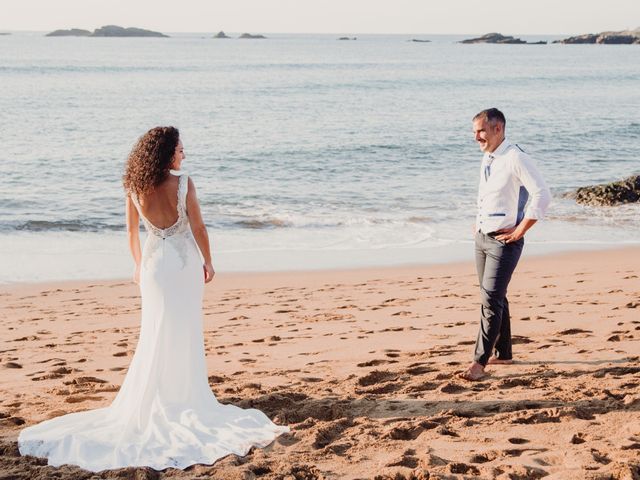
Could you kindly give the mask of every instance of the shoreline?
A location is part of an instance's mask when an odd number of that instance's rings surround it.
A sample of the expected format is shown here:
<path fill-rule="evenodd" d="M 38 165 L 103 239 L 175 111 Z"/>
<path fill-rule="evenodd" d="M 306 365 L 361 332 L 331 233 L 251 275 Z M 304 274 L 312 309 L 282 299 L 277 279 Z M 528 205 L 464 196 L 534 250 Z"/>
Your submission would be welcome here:
<path fill-rule="evenodd" d="M 640 339 L 640 248 L 522 257 L 509 289 L 515 364 L 489 367 L 490 377 L 478 383 L 466 383 L 455 376 L 469 363 L 478 327 L 479 302 L 475 266 L 470 262 L 422 266 L 280 273 L 221 273 L 218 283 L 205 289 L 203 327 L 210 387 L 221 402 L 260 409 L 277 422 L 293 429 L 265 449 L 256 449 L 240 460 L 231 454 L 212 466 L 198 465 L 185 471 L 166 469 L 157 478 L 189 478 L 194 475 L 236 479 L 262 470 L 266 479 L 293 472 L 307 472 L 306 478 L 360 478 L 377 474 L 409 479 L 411 473 L 428 471 L 432 478 L 450 478 L 463 472 L 476 478 L 539 478 L 545 475 L 563 479 L 626 478 L 638 469 L 637 450 L 640 440 L 638 367 Z M 122 382 L 136 346 L 140 317 L 138 287 L 130 281 L 94 281 L 19 285 L 0 289 L 4 307 L 0 313 L 0 363 L 6 395 L 0 401 L 0 473 L 21 480 L 51 476 L 54 470 L 31 457 L 17 457 L 16 439 L 21 427 L 66 413 L 108 406 Z M 80 469 L 66 465 L 54 471 L 60 479 L 86 478 Z M 92 478 L 111 478 L 109 471 Z"/>
<path fill-rule="evenodd" d="M 473 262 L 473 241 L 463 243 L 434 246 L 422 248 L 339 250 L 302 250 L 296 251 L 286 250 L 275 251 L 227 252 L 213 252 L 214 266 L 218 275 L 249 275 L 306 274 L 313 272 L 334 272 L 423 268 L 429 268 Z M 592 252 L 627 250 L 640 250 L 640 242 L 606 243 L 593 241 L 581 243 L 569 242 L 565 244 L 533 242 L 526 244 L 522 259 L 532 257 L 536 258 L 552 256 L 560 256 Z M 128 281 L 127 277 L 120 275 L 93 277 L 87 275 L 79 278 L 49 279 L 37 279 L 33 281 L 0 281 L 0 290 L 13 286 L 76 282 Z M 302 266 L 298 268 L 275 268 L 271 267 L 252 269 L 237 267 L 238 263 L 247 263 L 247 258 L 258 259 L 261 253 L 268 258 L 271 265 L 309 262 L 308 256 L 317 255 L 314 266 Z M 112 260 L 96 252 L 94 259 L 96 264 L 100 261 L 107 261 L 118 265 L 117 270 L 122 270 L 121 264 L 128 265 L 128 270 L 133 268 L 129 253 L 121 250 L 119 258 Z M 378 263 L 371 265 L 368 259 L 379 254 Z M 16 258 L 13 265 L 17 265 L 21 262 Z M 46 262 L 48 257 L 43 257 L 41 262 Z M 334 257 L 333 264 L 327 257 Z M 328 265 L 324 267 L 317 266 L 324 263 Z M 348 262 L 352 263 L 345 266 L 340 265 Z M 105 248 L 98 245 L 98 250 Z M 10 266 L 6 271 L 13 271 Z M 228 267 L 235 264 L 236 268 Z"/>

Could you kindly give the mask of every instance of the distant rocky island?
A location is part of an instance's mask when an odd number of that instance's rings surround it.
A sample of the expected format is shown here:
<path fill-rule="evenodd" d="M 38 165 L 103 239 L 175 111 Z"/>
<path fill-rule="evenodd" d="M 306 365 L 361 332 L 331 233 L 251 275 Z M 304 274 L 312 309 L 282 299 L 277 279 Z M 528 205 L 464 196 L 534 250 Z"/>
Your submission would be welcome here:
<path fill-rule="evenodd" d="M 255 35 L 247 33 L 244 33 L 238 38 L 243 39 L 265 39 L 268 38 L 262 35 Z"/>
<path fill-rule="evenodd" d="M 628 30 L 612 32 L 612 31 L 593 34 L 587 34 L 571 37 L 561 40 L 554 41 L 553 43 L 570 44 L 640 44 L 640 27 L 634 30 Z"/>
<path fill-rule="evenodd" d="M 60 36 L 75 36 L 98 37 L 159 37 L 168 38 L 168 36 L 159 32 L 132 27 L 126 28 L 114 25 L 108 25 L 97 29 L 92 32 L 81 29 L 57 30 L 49 33 L 45 36 L 59 37 Z"/>
<path fill-rule="evenodd" d="M 357 37 L 339 37 L 338 40 L 342 41 L 357 40 Z"/>
<path fill-rule="evenodd" d="M 11 33 L 9 32 L 0 32 L 0 35 L 11 35 Z"/>
<path fill-rule="evenodd" d="M 167 38 L 168 36 L 159 32 L 132 27 L 128 28 L 112 25 L 108 25 L 95 30 L 91 36 L 96 37 L 162 37 Z"/>
<path fill-rule="evenodd" d="M 573 199 L 579 204 L 595 206 L 613 206 L 623 204 L 640 202 L 640 175 L 635 175 L 619 181 L 605 184 L 581 187 L 571 192 L 564 194 L 563 197 Z"/>
<path fill-rule="evenodd" d="M 431 41 L 432 40 L 422 39 L 418 39 L 412 38 L 414 39 L 409 40 L 410 42 L 423 43 L 430 43 Z"/>
<path fill-rule="evenodd" d="M 45 35 L 50 37 L 67 36 L 91 36 L 92 32 L 83 29 L 79 29 L 73 28 L 74 29 L 62 30 L 56 30 Z"/>
<path fill-rule="evenodd" d="M 264 39 L 268 38 L 263 35 L 255 35 L 248 33 L 243 33 L 243 34 L 238 37 L 238 38 L 243 39 Z M 213 36 L 213 38 L 218 39 L 228 39 L 233 38 L 227 35 L 226 35 L 224 31 L 219 32 Z"/>
<path fill-rule="evenodd" d="M 548 43 L 544 41 L 534 42 L 527 42 L 519 38 L 516 38 L 512 36 L 505 36 L 499 33 L 489 33 L 480 37 L 469 39 L 463 40 L 459 43 L 468 44 L 486 43 L 495 44 L 521 44 L 534 45 L 545 44 Z"/>

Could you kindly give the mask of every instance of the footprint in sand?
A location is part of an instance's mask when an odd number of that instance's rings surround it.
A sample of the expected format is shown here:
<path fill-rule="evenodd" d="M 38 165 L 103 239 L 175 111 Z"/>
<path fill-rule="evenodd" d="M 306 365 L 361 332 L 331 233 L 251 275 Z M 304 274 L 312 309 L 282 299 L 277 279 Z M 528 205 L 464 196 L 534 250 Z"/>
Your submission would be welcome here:
<path fill-rule="evenodd" d="M 32 336 L 27 336 L 18 338 L 13 340 L 14 342 L 29 341 L 39 340 L 39 337 L 35 335 L 30 335 Z"/>
<path fill-rule="evenodd" d="M 581 444 L 587 442 L 583 433 L 574 433 L 571 438 L 570 441 L 571 444 Z"/>
<path fill-rule="evenodd" d="M 470 463 L 483 464 L 494 460 L 499 457 L 499 453 L 494 451 L 491 451 L 479 454 L 474 454 L 469 460 Z"/>
<path fill-rule="evenodd" d="M 365 362 L 359 363 L 356 365 L 359 367 L 370 367 L 375 366 L 392 363 L 397 363 L 397 361 L 393 360 L 376 359 Z"/>
<path fill-rule="evenodd" d="M 409 449 L 403 453 L 400 457 L 386 464 L 386 467 L 393 467 L 397 466 L 409 468 L 414 469 L 418 467 L 420 462 L 419 458 L 415 456 L 415 450 Z"/>
<path fill-rule="evenodd" d="M 597 450 L 592 448 L 590 452 L 592 456 L 592 457 L 596 462 L 604 465 L 608 465 L 612 460 L 605 454 Z"/>
<path fill-rule="evenodd" d="M 463 475 L 467 475 L 476 476 L 480 475 L 480 471 L 477 467 L 458 462 L 454 462 L 447 465 L 446 470 L 449 473 L 458 475 L 462 474 Z"/>
<path fill-rule="evenodd" d="M 589 334 L 593 333 L 593 332 L 589 330 L 585 330 L 578 328 L 571 328 L 573 329 L 568 329 L 558 332 L 557 335 L 568 335 L 585 334 Z"/>
<path fill-rule="evenodd" d="M 534 383 L 533 380 L 526 378 L 508 378 L 501 381 L 496 386 L 501 389 L 507 389 L 521 386 L 524 387 L 530 387 Z"/>
<path fill-rule="evenodd" d="M 436 433 L 446 436 L 457 437 L 459 436 L 459 434 L 450 428 L 444 425 L 441 425 L 435 429 Z"/>
<path fill-rule="evenodd" d="M 427 391 L 435 390 L 438 386 L 438 384 L 433 382 L 430 382 L 426 381 L 428 382 L 423 382 L 419 384 L 413 385 L 410 386 L 406 388 L 406 393 L 411 393 Z"/>
<path fill-rule="evenodd" d="M 358 379 L 358 385 L 364 387 L 386 382 L 393 381 L 398 378 L 398 374 L 388 371 L 373 371 L 368 374 Z"/>
<path fill-rule="evenodd" d="M 5 425 L 10 427 L 15 426 L 19 426 L 25 424 L 25 420 L 20 417 L 10 416 L 5 418 L 1 418 L 0 423 L 0 425 Z"/>
<path fill-rule="evenodd" d="M 529 443 L 529 440 L 528 440 L 524 438 L 516 437 L 511 437 L 513 438 L 509 438 L 508 441 L 509 443 L 519 445 Z"/>
<path fill-rule="evenodd" d="M 77 385 L 92 384 L 96 383 L 101 384 L 108 383 L 107 381 L 96 377 L 89 376 L 79 377 L 69 381 L 63 382 L 66 385 Z"/>
<path fill-rule="evenodd" d="M 506 465 L 504 466 L 498 467 L 505 476 L 504 478 L 515 479 L 537 480 L 549 475 L 548 472 L 540 468 L 522 465 Z"/>
<path fill-rule="evenodd" d="M 425 430 L 433 429 L 438 427 L 437 423 L 426 421 L 417 423 L 405 422 L 398 425 L 394 426 L 385 433 L 383 434 L 383 438 L 386 438 L 394 440 L 407 441 L 414 440 L 420 436 Z"/>
<path fill-rule="evenodd" d="M 426 366 L 422 364 L 411 364 L 408 369 L 407 367 L 406 373 L 412 375 L 420 375 L 431 372 L 437 371 L 438 369 L 430 366 Z"/>
<path fill-rule="evenodd" d="M 445 393 L 449 394 L 453 394 L 460 393 L 467 390 L 467 388 L 461 385 L 455 383 L 449 382 L 447 382 L 439 388 L 439 391 Z"/>
<path fill-rule="evenodd" d="M 354 425 L 352 419 L 340 419 L 335 421 L 326 423 L 315 432 L 313 444 L 312 443 L 313 448 L 318 449 L 323 448 L 334 442 L 342 433 L 345 430 Z"/>
<path fill-rule="evenodd" d="M 392 316 L 407 316 L 412 315 L 412 312 L 410 311 L 399 311 L 394 313 L 393 312 Z"/>
<path fill-rule="evenodd" d="M 526 344 L 535 343 L 535 341 L 525 336 L 513 335 L 512 338 L 512 344 Z"/>
<path fill-rule="evenodd" d="M 77 395 L 75 396 L 70 396 L 65 399 L 66 404 L 67 403 L 80 403 L 86 401 L 96 401 L 103 400 L 103 397 L 97 396 L 89 396 Z"/>

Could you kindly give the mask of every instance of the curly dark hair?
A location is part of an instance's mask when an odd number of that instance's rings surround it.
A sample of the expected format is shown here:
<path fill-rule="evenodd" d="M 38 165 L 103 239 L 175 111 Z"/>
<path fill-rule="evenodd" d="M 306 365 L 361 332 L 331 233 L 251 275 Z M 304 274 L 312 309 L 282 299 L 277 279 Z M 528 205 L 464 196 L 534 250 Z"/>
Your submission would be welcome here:
<path fill-rule="evenodd" d="M 123 178 L 123 184 L 126 191 L 139 197 L 150 192 L 167 178 L 179 139 L 179 130 L 171 126 L 166 127 L 154 127 L 139 138 L 128 157 Z"/>

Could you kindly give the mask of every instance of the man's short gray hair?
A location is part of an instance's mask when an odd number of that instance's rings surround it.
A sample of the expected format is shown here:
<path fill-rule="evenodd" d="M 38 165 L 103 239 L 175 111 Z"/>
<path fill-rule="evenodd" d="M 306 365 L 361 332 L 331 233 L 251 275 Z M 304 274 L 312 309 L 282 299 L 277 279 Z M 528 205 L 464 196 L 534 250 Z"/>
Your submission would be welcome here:
<path fill-rule="evenodd" d="M 496 108 L 490 108 L 482 111 L 476 114 L 473 118 L 474 121 L 482 118 L 486 119 L 489 123 L 494 124 L 497 122 L 501 123 L 506 127 L 506 119 L 504 115 L 501 111 Z"/>

